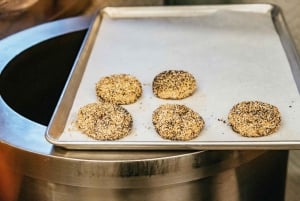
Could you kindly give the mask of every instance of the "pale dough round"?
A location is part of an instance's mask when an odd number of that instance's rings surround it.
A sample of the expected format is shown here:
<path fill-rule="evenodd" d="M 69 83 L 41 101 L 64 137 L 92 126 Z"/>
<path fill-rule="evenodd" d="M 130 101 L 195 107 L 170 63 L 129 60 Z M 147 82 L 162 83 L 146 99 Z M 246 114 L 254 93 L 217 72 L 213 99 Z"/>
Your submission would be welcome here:
<path fill-rule="evenodd" d="M 243 101 L 233 106 L 229 113 L 228 117 L 229 123 L 234 131 L 244 136 L 249 137 L 257 137 L 264 136 L 272 134 L 278 130 L 280 126 L 281 120 L 280 112 L 277 107 L 264 102 L 256 101 Z"/>
<path fill-rule="evenodd" d="M 155 76 L 155 77 L 152 84 L 152 89 L 155 96 L 162 99 L 172 99 L 176 100 L 183 99 L 192 95 L 195 91 L 197 87 L 196 82 L 196 81 L 193 75 L 185 71 L 181 70 L 168 70 L 162 72 Z"/>
<path fill-rule="evenodd" d="M 131 130 L 132 126 L 132 117 L 128 111 L 124 108 L 118 105 L 113 104 L 109 103 L 104 103 L 98 102 L 100 103 L 91 103 L 84 106 L 79 109 L 77 116 L 77 120 L 76 122 L 78 129 L 88 136 L 97 140 L 115 140 L 120 139 L 128 135 Z"/>
<path fill-rule="evenodd" d="M 153 113 L 152 117 L 152 121 L 156 131 L 162 138 L 171 140 L 184 141 L 192 140 L 198 136 L 204 127 L 205 123 L 201 116 L 195 112 L 191 109 L 184 105 L 174 104 L 165 104 L 157 108 Z"/>
<path fill-rule="evenodd" d="M 102 101 L 116 104 L 120 105 L 127 104 L 135 103 L 142 94 L 142 86 L 138 79 L 133 76 L 126 74 L 115 74 L 113 75 L 104 77 L 97 82 L 96 87 L 96 93 L 97 95 Z"/>

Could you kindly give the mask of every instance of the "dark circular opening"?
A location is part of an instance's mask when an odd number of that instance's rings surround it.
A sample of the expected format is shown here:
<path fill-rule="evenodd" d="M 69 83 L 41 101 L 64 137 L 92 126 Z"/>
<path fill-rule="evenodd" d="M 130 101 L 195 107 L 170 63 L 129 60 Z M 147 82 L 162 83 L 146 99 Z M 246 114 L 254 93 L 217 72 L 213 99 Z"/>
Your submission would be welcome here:
<path fill-rule="evenodd" d="M 29 119 L 44 125 L 48 125 L 64 86 L 75 59 L 77 55 L 87 30 L 84 30 L 67 34 L 50 39 L 36 45 L 24 51 L 9 62 L 1 74 L 0 81 L 0 93 L 4 101 L 14 110 L 23 116 Z"/>

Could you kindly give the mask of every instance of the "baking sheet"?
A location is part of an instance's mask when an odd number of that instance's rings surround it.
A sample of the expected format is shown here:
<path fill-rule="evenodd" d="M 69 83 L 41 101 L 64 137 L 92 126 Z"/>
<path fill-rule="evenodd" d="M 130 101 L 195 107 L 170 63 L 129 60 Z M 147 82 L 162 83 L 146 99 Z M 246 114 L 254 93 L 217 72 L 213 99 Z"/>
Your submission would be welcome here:
<path fill-rule="evenodd" d="M 297 88 L 299 65 L 297 53 L 293 49 L 293 45 L 285 26 L 283 17 L 276 6 L 265 4 L 239 5 L 162 7 L 116 8 L 106 8 L 97 15 L 90 29 L 84 45 L 76 62 L 63 94 L 47 130 L 45 138 L 55 145 L 73 149 L 224 149 L 298 149 L 300 145 L 300 131 L 299 127 L 300 107 L 299 93 Z M 120 73 L 128 73 L 138 78 L 143 86 L 143 95 L 136 103 L 122 106 L 133 115 L 133 128 L 130 135 L 120 140 L 114 141 L 98 141 L 90 138 L 80 132 L 74 125 L 79 108 L 89 103 L 97 102 L 95 91 L 95 84 L 102 77 Z M 229 111 L 234 104 L 247 100 L 257 100 L 269 103 L 278 107 L 282 116 L 282 124 L 280 129 L 272 135 L 256 138 L 243 137 L 232 131 L 231 127 L 226 123 Z M 152 113 L 159 105 L 168 103 L 184 104 L 200 114 L 205 120 L 205 128 L 197 138 L 190 141 L 172 141 L 163 139 L 156 133 L 152 124 Z M 164 100 L 156 98 L 152 92 L 152 82 L 154 77 L 162 71 L 171 69 L 186 70 L 194 75 L 197 81 L 198 89 L 191 97 L 181 100 Z"/>

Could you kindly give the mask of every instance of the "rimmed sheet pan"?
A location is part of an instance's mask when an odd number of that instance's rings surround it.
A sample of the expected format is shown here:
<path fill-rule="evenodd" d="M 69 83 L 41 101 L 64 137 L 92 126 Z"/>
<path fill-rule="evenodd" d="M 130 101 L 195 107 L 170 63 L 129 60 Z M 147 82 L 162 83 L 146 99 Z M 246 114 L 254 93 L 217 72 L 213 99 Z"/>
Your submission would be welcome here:
<path fill-rule="evenodd" d="M 299 96 L 300 80 L 300 65 L 298 55 L 285 23 L 283 15 L 277 6 L 266 4 L 245 4 L 241 5 L 191 6 L 146 7 L 109 7 L 99 11 L 92 23 L 46 133 L 46 139 L 55 145 L 71 149 L 144 149 L 158 150 L 187 149 L 199 150 L 212 149 L 300 149 L 300 100 Z M 89 103 L 98 101 L 95 92 L 95 84 L 102 77 L 119 73 L 126 73 L 136 76 L 141 82 L 143 86 L 143 95 L 136 103 L 122 106 L 133 115 L 133 128 L 130 135 L 120 140 L 114 141 L 99 141 L 89 138 L 78 130 L 74 124 L 79 108 Z M 278 107 L 282 116 L 282 124 L 278 132 L 268 136 L 256 138 L 243 137 L 233 131 L 227 123 L 227 116 L 229 111 L 234 104 L 247 100 L 257 100 L 272 104 Z M 171 141 L 163 139 L 156 133 L 151 120 L 152 113 L 160 104 L 173 103 L 184 104 L 196 111 L 204 118 L 206 125 L 199 137 L 190 141 Z M 155 97 L 152 92 L 152 83 L 154 76 L 164 70 L 170 69 L 185 70 L 193 74 L 196 78 L 198 87 L 193 96 L 182 100 L 162 100 Z"/>

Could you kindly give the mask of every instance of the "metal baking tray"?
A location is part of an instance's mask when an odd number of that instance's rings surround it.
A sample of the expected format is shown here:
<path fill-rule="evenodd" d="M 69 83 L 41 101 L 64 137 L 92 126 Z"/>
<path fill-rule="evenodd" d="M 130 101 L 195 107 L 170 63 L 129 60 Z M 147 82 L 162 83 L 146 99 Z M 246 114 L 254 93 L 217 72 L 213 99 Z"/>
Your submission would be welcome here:
<path fill-rule="evenodd" d="M 89 29 L 82 47 L 45 135 L 47 140 L 55 145 L 70 149 L 98 149 L 167 150 L 186 149 L 194 150 L 217 149 L 223 150 L 230 149 L 300 149 L 300 101 L 299 97 L 300 79 L 300 65 L 298 55 L 284 20 L 283 14 L 277 6 L 268 4 L 235 4 L 233 5 L 188 6 L 142 7 L 107 7 L 97 13 Z M 143 95 L 136 103 L 122 106 L 133 115 L 133 128 L 130 135 L 120 140 L 114 141 L 98 141 L 88 137 L 76 129 L 74 125 L 79 108 L 89 103 L 96 102 L 95 85 L 99 78 L 116 73 L 126 73 L 136 76 L 141 82 L 143 86 Z M 231 127 L 226 123 L 228 114 L 234 104 L 248 100 L 256 100 L 266 102 L 278 107 L 282 116 L 282 125 L 277 132 L 269 136 L 254 138 L 243 137 L 232 131 Z M 197 139 L 189 141 L 172 141 L 163 139 L 156 133 L 152 124 L 152 113 L 160 104 L 173 103 L 184 104 L 200 114 L 204 118 L 206 126 Z M 198 89 L 191 97 L 181 100 L 162 100 L 155 97 L 152 92 L 152 82 L 154 77 L 162 71 L 172 69 L 186 70 L 194 75 L 197 81 Z"/>

